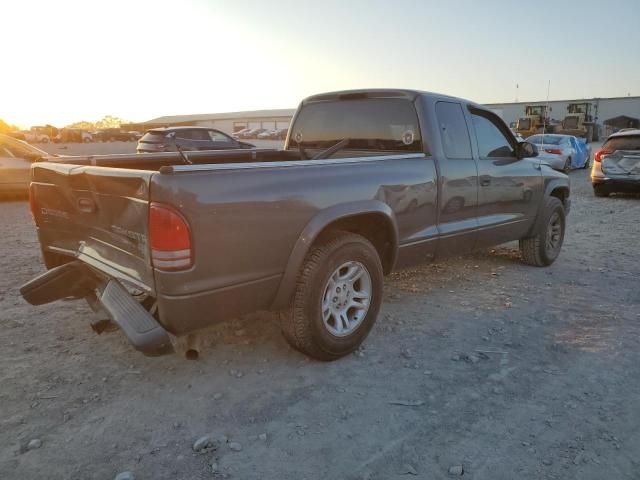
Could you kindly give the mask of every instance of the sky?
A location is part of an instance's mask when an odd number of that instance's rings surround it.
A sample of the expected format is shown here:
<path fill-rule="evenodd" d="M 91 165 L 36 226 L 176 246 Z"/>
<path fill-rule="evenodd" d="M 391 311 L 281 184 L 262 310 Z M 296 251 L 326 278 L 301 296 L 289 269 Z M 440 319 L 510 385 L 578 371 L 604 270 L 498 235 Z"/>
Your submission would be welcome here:
<path fill-rule="evenodd" d="M 139 122 L 163 115 L 224 112 L 276 108 L 293 108 L 307 95 L 340 89 L 386 87 L 422 89 L 466 98 L 482 103 L 541 100 L 547 97 L 547 85 L 550 80 L 550 99 L 581 98 L 640 95 L 640 0 L 616 0 L 614 10 L 601 0 L 519 2 L 508 0 L 253 0 L 115 0 L 105 1 L 81 0 L 21 0 L 2 5 L 0 92 L 0 119 L 24 126 L 48 123 L 59 126 L 82 120 L 95 121 L 108 114 Z"/>

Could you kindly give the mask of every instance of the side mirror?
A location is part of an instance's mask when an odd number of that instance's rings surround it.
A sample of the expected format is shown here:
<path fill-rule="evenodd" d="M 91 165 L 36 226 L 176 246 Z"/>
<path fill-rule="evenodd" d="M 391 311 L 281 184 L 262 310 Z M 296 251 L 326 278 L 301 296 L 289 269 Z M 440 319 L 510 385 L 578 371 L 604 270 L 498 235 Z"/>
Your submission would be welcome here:
<path fill-rule="evenodd" d="M 526 141 L 518 143 L 517 148 L 516 155 L 518 159 L 529 158 L 538 156 L 538 151 L 537 147 L 533 144 Z"/>

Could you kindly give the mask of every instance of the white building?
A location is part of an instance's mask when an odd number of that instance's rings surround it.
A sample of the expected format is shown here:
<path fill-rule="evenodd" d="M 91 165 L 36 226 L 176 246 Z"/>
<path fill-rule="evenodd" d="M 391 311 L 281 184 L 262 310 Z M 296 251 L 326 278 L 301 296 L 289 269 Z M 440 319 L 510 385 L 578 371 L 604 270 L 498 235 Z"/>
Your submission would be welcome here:
<path fill-rule="evenodd" d="M 131 129 L 142 130 L 161 127 L 174 126 L 203 126 L 215 128 L 229 134 L 246 128 L 263 128 L 271 130 L 282 128 L 287 128 L 296 109 L 276 109 L 272 110 L 267 110 L 221 113 L 165 116 L 152 119 L 148 121 L 137 124 L 131 124 L 127 126 Z"/>

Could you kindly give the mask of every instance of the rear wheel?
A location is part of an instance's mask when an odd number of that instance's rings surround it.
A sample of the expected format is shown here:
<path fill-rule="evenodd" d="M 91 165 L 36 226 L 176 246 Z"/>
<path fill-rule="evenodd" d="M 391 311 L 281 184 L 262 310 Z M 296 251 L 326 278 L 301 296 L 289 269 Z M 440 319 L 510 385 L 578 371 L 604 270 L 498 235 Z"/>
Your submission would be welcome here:
<path fill-rule="evenodd" d="M 566 221 L 564 207 L 560 199 L 553 197 L 548 197 L 545 202 L 545 206 L 542 220 L 537 227 L 537 231 L 533 237 L 519 240 L 520 249 L 523 261 L 527 264 L 541 267 L 551 265 L 557 258 L 560 252 L 563 242 L 565 233 Z"/>
<path fill-rule="evenodd" d="M 296 349 L 314 358 L 327 361 L 337 359 L 354 351 L 367 336 L 377 317 L 381 302 L 383 285 L 383 270 L 377 251 L 366 238 L 352 233 L 339 231 L 328 234 L 312 247 L 306 258 L 298 278 L 296 290 L 289 308 L 280 314 L 282 331 L 288 342 Z"/>
<path fill-rule="evenodd" d="M 594 184 L 593 187 L 594 195 L 597 197 L 608 197 L 611 193 L 610 189 L 605 185 L 599 184 Z"/>
<path fill-rule="evenodd" d="M 564 164 L 563 171 L 565 174 L 569 174 L 571 170 L 571 157 L 568 157 Z"/>

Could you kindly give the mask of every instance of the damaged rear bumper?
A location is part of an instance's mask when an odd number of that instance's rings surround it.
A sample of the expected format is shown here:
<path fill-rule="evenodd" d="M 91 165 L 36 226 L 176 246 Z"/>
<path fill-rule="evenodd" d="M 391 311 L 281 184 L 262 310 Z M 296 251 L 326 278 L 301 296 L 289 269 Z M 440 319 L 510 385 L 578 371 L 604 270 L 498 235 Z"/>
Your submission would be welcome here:
<path fill-rule="evenodd" d="M 100 308 L 106 312 L 112 322 L 120 328 L 134 347 L 147 356 L 157 356 L 173 352 L 169 334 L 151 314 L 131 296 L 118 280 L 100 274 L 81 261 L 74 261 L 51 269 L 20 287 L 20 293 L 27 302 L 33 305 L 41 305 L 65 298 L 82 298 L 94 296 Z"/>

